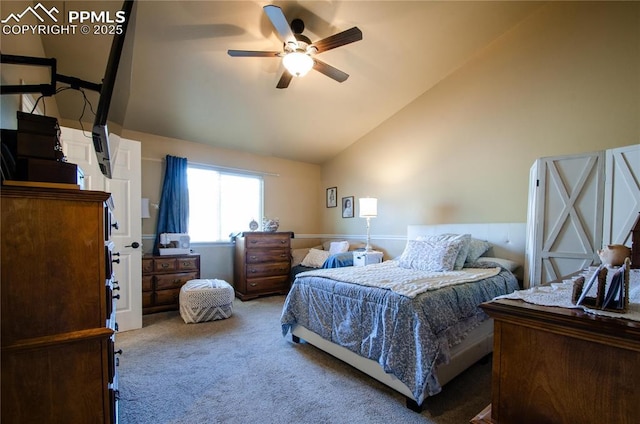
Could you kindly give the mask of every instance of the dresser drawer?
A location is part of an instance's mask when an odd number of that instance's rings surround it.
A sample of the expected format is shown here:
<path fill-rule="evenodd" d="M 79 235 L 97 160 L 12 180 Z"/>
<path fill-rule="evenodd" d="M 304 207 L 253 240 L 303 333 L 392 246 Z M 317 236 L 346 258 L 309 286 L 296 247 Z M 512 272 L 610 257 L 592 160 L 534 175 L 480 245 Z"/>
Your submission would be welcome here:
<path fill-rule="evenodd" d="M 178 287 L 177 289 L 163 290 L 157 290 L 155 293 L 154 305 L 178 305 L 180 289 Z"/>
<path fill-rule="evenodd" d="M 174 258 L 155 258 L 154 261 L 154 272 L 169 271 L 177 271 L 177 260 Z"/>
<path fill-rule="evenodd" d="M 154 260 L 152 259 L 147 259 L 143 258 L 142 261 L 142 270 L 143 274 L 148 273 L 152 273 L 154 269 Z"/>
<path fill-rule="evenodd" d="M 152 274 L 147 276 L 143 276 L 142 279 L 142 291 L 144 292 L 148 292 L 153 290 L 153 278 Z"/>
<path fill-rule="evenodd" d="M 199 257 L 189 257 L 187 258 L 180 258 L 176 259 L 177 266 L 177 270 L 182 271 L 192 271 L 199 270 Z"/>
<path fill-rule="evenodd" d="M 143 308 L 147 308 L 153 306 L 153 292 L 149 291 L 150 292 L 143 292 L 142 295 L 142 306 Z"/>
<path fill-rule="evenodd" d="M 288 275 L 281 275 L 277 276 L 258 278 L 247 278 L 247 293 L 267 292 L 271 292 L 275 290 L 286 290 L 288 287 L 288 282 L 289 278 Z"/>
<path fill-rule="evenodd" d="M 246 263 L 251 264 L 255 263 L 272 262 L 276 262 L 289 261 L 290 256 L 289 249 L 271 249 L 269 250 L 248 250 L 246 254 Z"/>
<path fill-rule="evenodd" d="M 246 267 L 246 275 L 248 279 L 255 277 L 264 277 L 268 276 L 285 275 L 288 279 L 288 275 L 290 270 L 290 262 L 279 262 L 277 263 L 266 263 L 248 264 Z"/>
<path fill-rule="evenodd" d="M 290 233 L 284 233 L 282 234 L 254 235 L 250 234 L 246 235 L 246 246 L 247 250 L 254 248 L 262 249 L 265 248 L 288 248 L 290 245 Z"/>
<path fill-rule="evenodd" d="M 198 278 L 198 273 L 194 272 L 192 273 L 180 273 L 164 275 L 155 275 L 155 287 L 156 291 L 177 288 L 181 288 L 187 281 Z"/>
<path fill-rule="evenodd" d="M 191 254 L 163 256 L 143 256 L 142 289 L 143 314 L 153 313 L 178 309 L 179 290 L 185 283 L 191 280 L 200 278 L 200 256 L 196 253 L 189 253 Z"/>

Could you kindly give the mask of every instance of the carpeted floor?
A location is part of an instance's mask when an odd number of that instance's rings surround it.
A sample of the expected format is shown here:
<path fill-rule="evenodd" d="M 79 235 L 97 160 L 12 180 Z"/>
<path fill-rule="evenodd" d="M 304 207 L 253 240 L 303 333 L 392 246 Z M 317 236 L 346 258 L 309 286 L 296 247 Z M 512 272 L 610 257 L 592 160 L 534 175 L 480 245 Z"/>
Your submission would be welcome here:
<path fill-rule="evenodd" d="M 123 350 L 119 365 L 120 419 L 121 424 L 204 423 L 385 423 L 391 422 L 453 424 L 467 423 L 490 402 L 491 362 L 478 363 L 445 386 L 443 392 L 427 400 L 425 410 L 420 415 L 406 408 L 403 396 L 340 361 L 308 344 L 294 344 L 289 336 L 283 338 L 279 322 L 284 296 L 276 296 L 242 302 L 235 299 L 233 316 L 228 319 L 196 324 L 184 324 L 177 311 L 144 316 L 143 329 L 119 333 L 116 340 L 118 348 Z"/>

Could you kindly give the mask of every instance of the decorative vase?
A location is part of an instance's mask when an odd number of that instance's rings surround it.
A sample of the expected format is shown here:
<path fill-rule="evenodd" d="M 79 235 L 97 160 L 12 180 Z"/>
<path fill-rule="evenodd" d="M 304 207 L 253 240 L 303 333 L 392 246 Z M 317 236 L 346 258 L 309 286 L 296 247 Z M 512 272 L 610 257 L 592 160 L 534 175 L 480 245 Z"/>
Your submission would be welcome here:
<path fill-rule="evenodd" d="M 263 220 L 263 230 L 267 232 L 274 232 L 278 230 L 279 226 L 279 219 L 277 218 L 273 219 L 269 219 L 265 217 Z"/>

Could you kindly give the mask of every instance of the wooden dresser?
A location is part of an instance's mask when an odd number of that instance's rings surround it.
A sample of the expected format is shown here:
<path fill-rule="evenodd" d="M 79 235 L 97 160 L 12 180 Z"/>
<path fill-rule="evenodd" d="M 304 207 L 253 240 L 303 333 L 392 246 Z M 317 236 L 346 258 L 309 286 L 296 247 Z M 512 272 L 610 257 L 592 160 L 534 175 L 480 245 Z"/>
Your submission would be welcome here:
<path fill-rule="evenodd" d="M 190 280 L 200 278 L 200 254 L 195 254 L 158 256 L 146 255 L 142 258 L 142 296 L 143 314 L 179 309 L 179 295 L 181 287 Z"/>
<path fill-rule="evenodd" d="M 114 347 L 115 319 L 114 279 L 111 271 L 110 212 L 107 206 L 110 200 L 109 193 L 71 189 L 23 188 L 3 186 L 1 190 L 1 369 L 1 419 L 2 424 L 21 423 L 117 423 L 117 377 Z"/>
<path fill-rule="evenodd" d="M 485 422 L 504 424 L 549 423 L 636 423 L 640 414 L 640 322 L 592 315 L 580 310 L 540 306 L 517 300 L 500 299 L 483 304 L 482 308 L 494 319 L 494 341 L 491 415 Z"/>
<path fill-rule="evenodd" d="M 291 244 L 292 232 L 245 232 L 235 239 L 234 282 L 236 296 L 242 300 L 250 299 L 265 295 L 276 294 L 285 294 L 289 291 L 291 262 Z"/>

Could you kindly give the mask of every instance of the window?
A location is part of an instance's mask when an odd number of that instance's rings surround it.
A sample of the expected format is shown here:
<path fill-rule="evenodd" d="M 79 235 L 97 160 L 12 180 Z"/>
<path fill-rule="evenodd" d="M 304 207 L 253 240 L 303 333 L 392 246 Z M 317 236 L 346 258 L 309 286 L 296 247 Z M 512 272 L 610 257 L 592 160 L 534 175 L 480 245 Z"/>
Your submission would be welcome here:
<path fill-rule="evenodd" d="M 248 228 L 249 222 L 253 219 L 260 222 L 262 217 L 263 179 L 259 176 L 221 171 L 215 169 L 193 166 L 189 166 L 187 172 L 189 191 L 189 234 L 192 242 L 205 242 L 228 241 L 231 233 L 242 231 Z"/>

